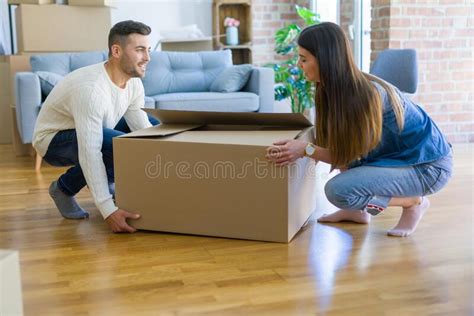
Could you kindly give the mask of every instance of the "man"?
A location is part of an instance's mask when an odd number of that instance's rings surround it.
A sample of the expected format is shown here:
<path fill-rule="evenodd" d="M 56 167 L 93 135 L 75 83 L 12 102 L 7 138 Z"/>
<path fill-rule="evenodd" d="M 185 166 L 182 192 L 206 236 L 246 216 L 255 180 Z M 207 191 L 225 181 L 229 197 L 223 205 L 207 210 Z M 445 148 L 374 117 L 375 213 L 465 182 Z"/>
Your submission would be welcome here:
<path fill-rule="evenodd" d="M 135 232 L 134 228 L 127 223 L 127 218 L 136 219 L 140 216 L 118 208 L 113 200 L 114 188 L 114 180 L 112 138 L 128 132 L 151 126 L 150 122 L 156 125 L 157 121 L 148 117 L 141 109 L 144 105 L 144 88 L 140 78 L 145 77 L 146 65 L 150 61 L 148 36 L 152 29 L 143 23 L 132 21 L 123 21 L 114 25 L 110 31 L 108 40 L 109 56 L 107 61 L 81 68 L 69 74 L 50 93 L 43 105 L 36 123 L 33 141 L 33 145 L 39 154 L 50 164 L 56 166 L 73 166 L 50 185 L 49 193 L 63 217 L 71 219 L 87 218 L 89 214 L 78 204 L 74 196 L 87 184 L 91 192 L 96 205 L 113 232 Z"/>

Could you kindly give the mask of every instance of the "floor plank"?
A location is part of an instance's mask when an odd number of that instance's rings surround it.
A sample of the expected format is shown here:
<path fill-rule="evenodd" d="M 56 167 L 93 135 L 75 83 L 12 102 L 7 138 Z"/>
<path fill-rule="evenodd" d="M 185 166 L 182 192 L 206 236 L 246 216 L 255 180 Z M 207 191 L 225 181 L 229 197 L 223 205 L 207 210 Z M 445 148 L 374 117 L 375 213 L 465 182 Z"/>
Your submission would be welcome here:
<path fill-rule="evenodd" d="M 374 219 L 370 225 L 344 224 L 324 225 L 311 221 L 290 244 L 283 244 L 170 234 L 141 232 L 131 235 L 111 234 L 103 222 L 86 189 L 78 195 L 79 203 L 92 212 L 90 220 L 76 221 L 61 219 L 47 193 L 48 186 L 64 169 L 43 165 L 40 174 L 34 171 L 34 157 L 15 157 L 11 145 L 0 145 L 0 248 L 20 250 L 24 308 L 27 315 L 79 314 L 84 315 L 182 315 L 195 314 L 218 315 L 468 315 L 474 314 L 473 299 L 473 144 L 455 145 L 455 175 L 445 189 L 431 197 L 431 207 L 414 235 L 407 238 L 386 237 L 386 231 L 397 222 L 401 210 L 391 207 L 385 214 Z"/>

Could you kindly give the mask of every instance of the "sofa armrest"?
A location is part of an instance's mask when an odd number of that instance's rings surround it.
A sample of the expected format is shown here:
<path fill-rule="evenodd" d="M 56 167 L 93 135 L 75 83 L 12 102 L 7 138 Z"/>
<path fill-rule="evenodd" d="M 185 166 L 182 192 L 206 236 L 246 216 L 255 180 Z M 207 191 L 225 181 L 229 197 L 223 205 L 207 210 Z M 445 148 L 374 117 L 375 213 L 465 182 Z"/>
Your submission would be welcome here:
<path fill-rule="evenodd" d="M 35 124 L 39 111 L 41 103 L 41 94 L 40 81 L 38 76 L 31 72 L 18 72 L 15 76 L 15 95 L 16 117 L 19 134 L 23 143 L 31 143 L 33 135 Z"/>
<path fill-rule="evenodd" d="M 259 108 L 258 112 L 274 112 L 274 73 L 273 69 L 264 67 L 255 67 L 252 71 L 251 75 L 248 82 L 244 87 L 242 91 L 251 92 L 256 93 L 259 97 Z"/>

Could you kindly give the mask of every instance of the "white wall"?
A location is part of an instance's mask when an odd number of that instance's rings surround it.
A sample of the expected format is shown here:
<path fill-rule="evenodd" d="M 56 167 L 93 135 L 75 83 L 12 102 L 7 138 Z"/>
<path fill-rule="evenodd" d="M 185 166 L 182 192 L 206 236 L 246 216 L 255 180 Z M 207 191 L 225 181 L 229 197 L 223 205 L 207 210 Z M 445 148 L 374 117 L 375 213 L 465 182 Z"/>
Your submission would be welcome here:
<path fill-rule="evenodd" d="M 112 10 L 112 24 L 125 20 L 131 19 L 142 22 L 148 25 L 153 29 L 150 35 L 150 43 L 152 48 L 156 45 L 160 30 L 169 30 L 192 24 L 196 24 L 199 29 L 203 32 L 204 36 L 212 36 L 212 0 L 115 0 L 114 5 L 115 9 Z"/>

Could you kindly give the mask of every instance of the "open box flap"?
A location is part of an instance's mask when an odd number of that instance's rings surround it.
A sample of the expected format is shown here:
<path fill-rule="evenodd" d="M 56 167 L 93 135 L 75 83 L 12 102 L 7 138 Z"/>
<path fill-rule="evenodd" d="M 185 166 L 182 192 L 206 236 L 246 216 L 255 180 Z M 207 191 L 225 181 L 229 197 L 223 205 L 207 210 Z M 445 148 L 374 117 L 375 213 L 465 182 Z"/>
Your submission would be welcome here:
<path fill-rule="evenodd" d="M 129 138 L 138 137 L 148 137 L 167 136 L 198 128 L 203 125 L 191 124 L 159 124 L 161 125 L 154 126 L 147 128 L 142 129 L 120 136 L 121 137 Z"/>
<path fill-rule="evenodd" d="M 160 121 L 163 125 L 172 124 L 180 124 L 205 125 L 213 124 L 232 125 L 288 126 L 303 127 L 308 127 L 314 125 L 301 113 L 269 113 L 247 112 L 215 112 L 193 111 L 161 110 L 159 109 L 142 109 Z"/>
<path fill-rule="evenodd" d="M 163 139 L 163 141 L 194 143 L 209 143 L 216 144 L 239 145 L 262 146 L 271 146 L 275 141 L 287 139 L 295 139 L 303 132 L 300 130 L 264 130 L 256 132 L 254 131 L 216 131 L 194 130 L 190 132 L 184 132 L 174 135 L 170 138 Z"/>

